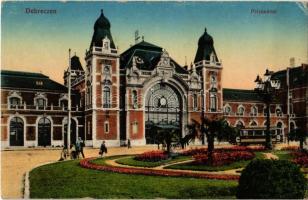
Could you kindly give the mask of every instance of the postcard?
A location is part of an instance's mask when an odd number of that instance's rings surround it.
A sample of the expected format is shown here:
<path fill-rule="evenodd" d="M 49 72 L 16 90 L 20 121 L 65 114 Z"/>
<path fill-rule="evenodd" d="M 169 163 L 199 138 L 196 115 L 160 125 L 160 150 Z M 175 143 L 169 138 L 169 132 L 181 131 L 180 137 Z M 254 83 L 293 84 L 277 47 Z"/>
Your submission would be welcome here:
<path fill-rule="evenodd" d="M 308 161 L 307 145 L 308 125 L 308 2 L 163 1 L 3 1 L 1 10 L 1 198 L 27 199 L 31 198 L 48 199 L 84 198 L 103 199 L 211 199 L 215 198 L 276 199 L 283 198 L 298 199 L 307 198 L 306 184 Z"/>

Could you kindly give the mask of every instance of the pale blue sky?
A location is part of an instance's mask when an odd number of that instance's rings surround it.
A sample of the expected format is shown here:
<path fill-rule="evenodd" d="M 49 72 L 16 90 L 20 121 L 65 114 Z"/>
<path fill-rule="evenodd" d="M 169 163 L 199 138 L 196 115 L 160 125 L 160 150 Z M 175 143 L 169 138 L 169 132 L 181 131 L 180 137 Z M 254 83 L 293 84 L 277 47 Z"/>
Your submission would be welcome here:
<path fill-rule="evenodd" d="M 146 41 L 160 46 L 166 49 L 177 62 L 184 65 L 186 55 L 188 63 L 192 62 L 196 52 L 198 39 L 206 26 L 209 34 L 213 36 L 218 57 L 222 59 L 224 70 L 223 75 L 224 87 L 247 88 L 253 87 L 253 80 L 257 73 L 263 73 L 267 67 L 275 70 L 284 68 L 288 66 L 290 57 L 295 57 L 298 65 L 302 62 L 307 62 L 308 26 L 308 16 L 304 14 L 297 4 L 292 2 L 124 2 L 3 2 L 2 7 L 2 68 L 8 69 L 32 71 L 41 71 L 57 81 L 62 82 L 63 72 L 67 65 L 67 51 L 70 47 L 81 59 L 83 63 L 85 49 L 89 47 L 93 31 L 94 22 L 100 16 L 100 9 L 104 9 L 105 16 L 110 20 L 113 38 L 121 53 L 125 51 L 134 41 L 134 31 L 138 29 L 140 34 L 144 36 Z M 25 14 L 25 8 L 56 9 L 58 14 Z M 276 14 L 252 14 L 251 9 L 265 9 L 276 10 Z"/>

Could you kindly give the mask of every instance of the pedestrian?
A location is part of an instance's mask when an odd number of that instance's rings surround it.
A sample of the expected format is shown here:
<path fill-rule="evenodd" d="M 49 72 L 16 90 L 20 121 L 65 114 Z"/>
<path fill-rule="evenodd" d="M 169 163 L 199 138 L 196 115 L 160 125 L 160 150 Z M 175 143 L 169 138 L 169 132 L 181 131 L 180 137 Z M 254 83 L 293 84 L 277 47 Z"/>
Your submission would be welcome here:
<path fill-rule="evenodd" d="M 77 157 L 76 147 L 75 144 L 72 144 L 70 149 L 71 153 L 70 151 L 71 159 L 76 159 Z"/>
<path fill-rule="evenodd" d="M 78 137 L 76 144 L 78 147 L 78 158 L 80 153 L 84 159 L 85 158 L 84 154 L 83 149 L 85 145 L 84 146 L 84 141 L 80 138 L 82 137 Z"/>
<path fill-rule="evenodd" d="M 129 138 L 127 141 L 127 145 L 128 149 L 131 148 L 131 142 Z"/>
<path fill-rule="evenodd" d="M 104 153 L 107 153 L 107 148 L 105 144 L 105 141 L 103 141 L 100 147 L 99 155 L 102 157 Z"/>

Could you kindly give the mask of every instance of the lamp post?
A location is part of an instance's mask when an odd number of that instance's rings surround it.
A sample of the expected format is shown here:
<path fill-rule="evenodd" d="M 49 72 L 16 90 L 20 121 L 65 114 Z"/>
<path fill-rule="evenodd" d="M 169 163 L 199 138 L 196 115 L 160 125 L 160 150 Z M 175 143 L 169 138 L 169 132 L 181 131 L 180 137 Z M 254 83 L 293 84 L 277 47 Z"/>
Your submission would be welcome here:
<path fill-rule="evenodd" d="M 264 80 L 261 79 L 259 75 L 257 77 L 255 81 L 256 85 L 255 92 L 256 90 L 261 97 L 266 105 L 266 115 L 267 113 L 266 120 L 266 139 L 265 148 L 270 150 L 273 148 L 272 145 L 272 138 L 270 130 L 270 105 L 273 99 L 273 96 L 274 92 L 280 88 L 280 82 L 279 80 L 272 77 L 273 72 L 267 69 L 264 75 Z"/>
<path fill-rule="evenodd" d="M 67 130 L 67 150 L 69 153 L 70 145 L 70 141 L 71 125 L 71 49 L 69 49 L 69 59 L 68 76 L 68 113 Z"/>

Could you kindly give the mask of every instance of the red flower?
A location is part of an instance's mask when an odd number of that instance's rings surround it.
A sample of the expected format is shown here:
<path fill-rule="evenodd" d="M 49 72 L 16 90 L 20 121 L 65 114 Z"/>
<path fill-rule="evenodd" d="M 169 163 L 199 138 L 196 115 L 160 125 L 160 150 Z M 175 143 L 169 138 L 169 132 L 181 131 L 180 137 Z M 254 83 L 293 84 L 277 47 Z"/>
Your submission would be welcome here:
<path fill-rule="evenodd" d="M 150 152 L 146 152 L 136 156 L 135 159 L 138 160 L 142 161 L 155 162 L 168 159 L 168 155 L 165 152 L 161 151 L 148 151 Z"/>
<path fill-rule="evenodd" d="M 214 174 L 212 173 L 203 173 L 191 172 L 183 171 L 163 170 L 159 170 L 144 168 L 136 168 L 120 167 L 112 166 L 100 165 L 92 163 L 91 164 L 91 160 L 97 159 L 95 158 L 87 158 L 80 161 L 80 166 L 84 167 L 85 168 L 98 170 L 114 172 L 118 173 L 133 174 L 149 175 L 156 176 L 154 175 L 160 176 L 181 177 L 190 177 L 208 179 L 232 180 L 238 180 L 240 176 L 236 175 Z"/>

